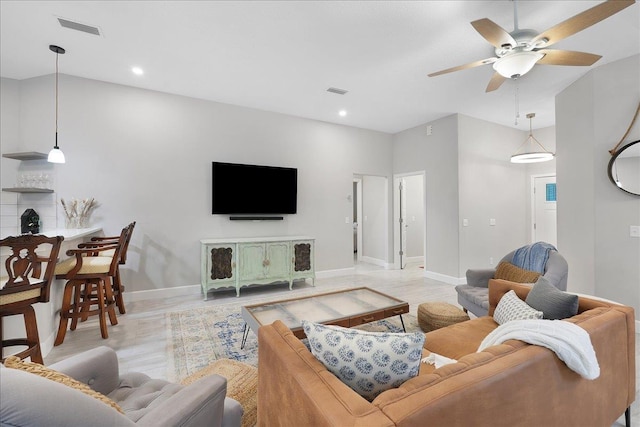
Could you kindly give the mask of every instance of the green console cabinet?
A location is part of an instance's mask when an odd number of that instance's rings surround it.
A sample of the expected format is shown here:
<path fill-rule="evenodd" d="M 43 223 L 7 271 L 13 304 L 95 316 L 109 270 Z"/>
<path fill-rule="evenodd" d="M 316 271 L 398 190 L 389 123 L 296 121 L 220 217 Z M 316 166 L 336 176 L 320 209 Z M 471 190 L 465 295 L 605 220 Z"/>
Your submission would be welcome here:
<path fill-rule="evenodd" d="M 246 286 L 263 285 L 278 282 L 288 282 L 290 290 L 295 280 L 302 280 L 310 278 L 315 286 L 314 253 L 314 239 L 306 236 L 295 236 L 291 237 L 281 237 L 218 239 L 201 239 L 201 285 L 205 300 L 209 291 L 223 288 L 234 287 L 238 297 L 240 293 L 240 288 Z"/>

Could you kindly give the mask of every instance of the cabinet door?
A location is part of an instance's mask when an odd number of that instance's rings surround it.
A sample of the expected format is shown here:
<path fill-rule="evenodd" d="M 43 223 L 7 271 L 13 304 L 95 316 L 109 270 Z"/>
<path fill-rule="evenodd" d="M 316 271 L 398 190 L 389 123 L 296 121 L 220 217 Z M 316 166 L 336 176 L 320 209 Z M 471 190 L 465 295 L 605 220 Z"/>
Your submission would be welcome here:
<path fill-rule="evenodd" d="M 244 280 L 261 279 L 265 277 L 266 258 L 265 243 L 244 243 L 239 245 L 239 263 L 240 279 Z"/>
<path fill-rule="evenodd" d="M 314 267 L 313 262 L 314 258 L 313 249 L 313 242 L 309 241 L 297 241 L 292 243 L 293 253 L 293 273 L 299 273 L 304 272 L 313 271 Z"/>
<path fill-rule="evenodd" d="M 270 278 L 288 278 L 290 273 L 289 252 L 289 242 L 274 242 L 266 244 L 267 256 L 267 268 L 266 275 Z"/>
<path fill-rule="evenodd" d="M 209 245 L 207 248 L 207 282 L 214 282 L 219 280 L 234 279 L 235 271 L 235 258 L 234 247 L 231 245 Z"/>

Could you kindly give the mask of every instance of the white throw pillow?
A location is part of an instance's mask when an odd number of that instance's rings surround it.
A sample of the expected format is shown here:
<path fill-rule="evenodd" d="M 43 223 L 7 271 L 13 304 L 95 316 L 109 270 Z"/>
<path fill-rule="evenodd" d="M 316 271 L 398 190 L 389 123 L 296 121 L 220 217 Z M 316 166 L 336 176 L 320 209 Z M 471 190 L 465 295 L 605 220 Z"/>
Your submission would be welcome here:
<path fill-rule="evenodd" d="M 500 300 L 497 305 L 493 315 L 494 320 L 501 325 L 512 320 L 541 319 L 543 316 L 543 312 L 534 309 L 519 298 L 516 294 L 514 290 L 509 290 Z"/>
<path fill-rule="evenodd" d="M 331 372 L 360 395 L 370 401 L 385 390 L 398 387 L 407 380 L 418 375 L 425 336 L 422 332 L 408 333 L 371 332 L 314 323 L 303 319 L 302 323 L 312 354 Z"/>

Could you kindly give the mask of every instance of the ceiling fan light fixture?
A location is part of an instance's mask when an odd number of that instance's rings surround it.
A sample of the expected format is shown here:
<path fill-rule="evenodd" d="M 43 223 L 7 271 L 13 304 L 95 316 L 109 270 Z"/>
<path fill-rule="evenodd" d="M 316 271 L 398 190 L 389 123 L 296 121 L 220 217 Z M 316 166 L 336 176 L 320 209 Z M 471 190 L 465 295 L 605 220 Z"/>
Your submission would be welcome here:
<path fill-rule="evenodd" d="M 511 163 L 534 163 L 543 162 L 551 160 L 555 157 L 554 153 L 550 152 L 533 136 L 532 129 L 532 118 L 535 117 L 535 113 L 529 113 L 525 116 L 530 120 L 530 131 L 528 137 L 519 148 L 510 158 Z M 524 148 L 528 151 L 521 152 Z"/>
<path fill-rule="evenodd" d="M 516 78 L 524 75 L 531 70 L 538 60 L 539 60 L 545 55 L 534 51 L 520 51 L 505 55 L 493 63 L 493 69 L 506 78 Z"/>

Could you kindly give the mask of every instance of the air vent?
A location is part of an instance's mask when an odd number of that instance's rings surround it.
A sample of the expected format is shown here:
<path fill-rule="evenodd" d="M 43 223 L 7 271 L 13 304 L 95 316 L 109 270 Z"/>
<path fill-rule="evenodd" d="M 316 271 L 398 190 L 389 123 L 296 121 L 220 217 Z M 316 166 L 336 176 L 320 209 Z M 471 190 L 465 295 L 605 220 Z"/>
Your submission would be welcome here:
<path fill-rule="evenodd" d="M 100 31 L 98 27 L 87 25 L 72 21 L 62 18 L 57 18 L 61 26 L 67 28 L 91 34 L 101 36 Z"/>
<path fill-rule="evenodd" d="M 347 90 L 331 87 L 326 90 L 329 92 L 341 95 L 348 93 L 348 91 Z"/>

